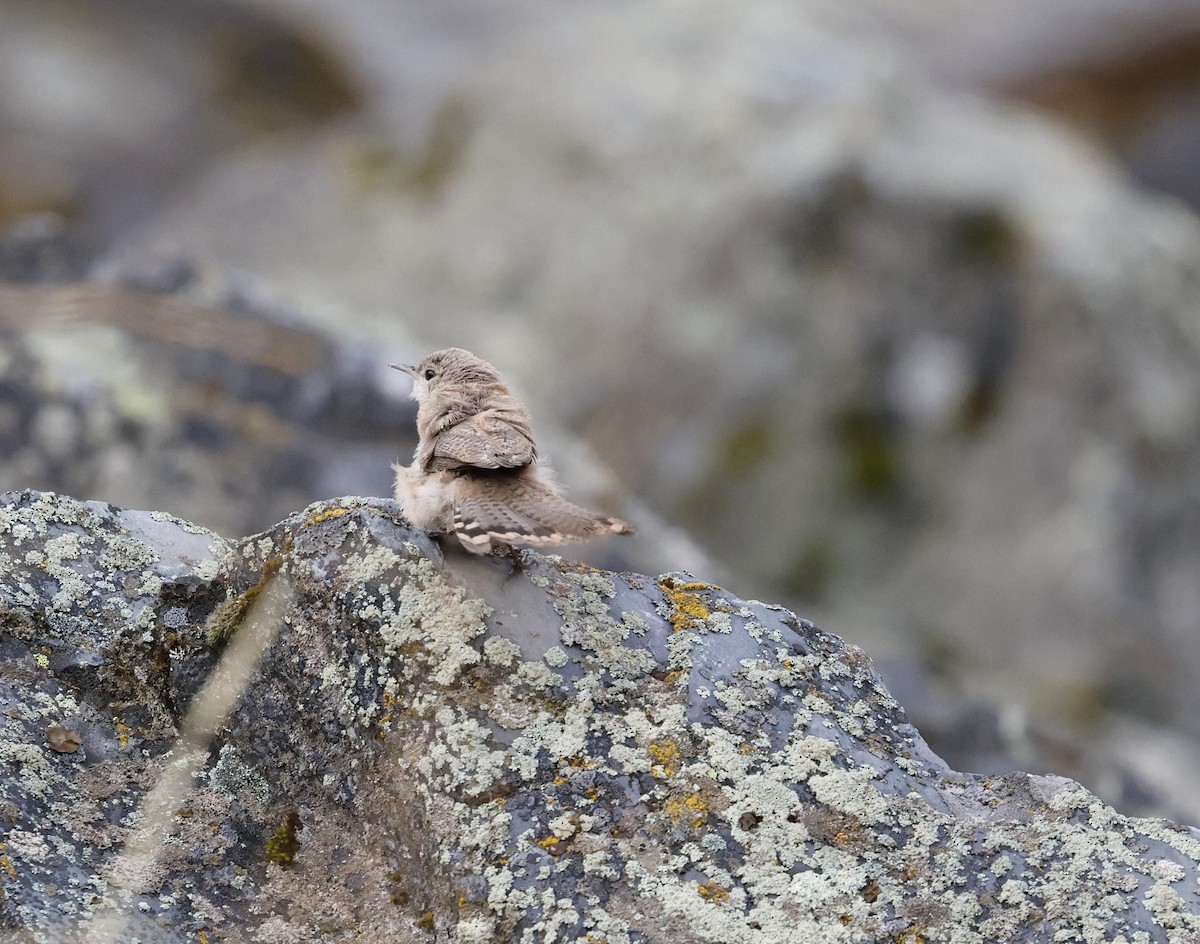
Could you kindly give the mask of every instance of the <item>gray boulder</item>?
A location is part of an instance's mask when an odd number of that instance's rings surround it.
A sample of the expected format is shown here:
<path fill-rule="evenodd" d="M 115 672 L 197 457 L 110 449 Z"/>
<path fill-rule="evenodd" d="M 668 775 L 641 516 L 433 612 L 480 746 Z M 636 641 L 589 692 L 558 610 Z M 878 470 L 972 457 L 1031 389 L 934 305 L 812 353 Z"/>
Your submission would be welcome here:
<path fill-rule="evenodd" d="M 989 778 L 955 773 L 930 751 L 861 653 L 781 608 L 742 599 L 687 575 L 616 574 L 522 550 L 473 559 L 409 528 L 393 502 L 353 498 L 315 504 L 266 532 L 235 543 L 166 515 L 24 491 L 0 497 L 0 690 L 6 729 L 0 749 L 0 920 L 13 941 L 433 941 L 780 942 L 1191 941 L 1200 939 L 1200 832 L 1161 821 L 1123 818 L 1071 780 L 1018 773 Z"/>

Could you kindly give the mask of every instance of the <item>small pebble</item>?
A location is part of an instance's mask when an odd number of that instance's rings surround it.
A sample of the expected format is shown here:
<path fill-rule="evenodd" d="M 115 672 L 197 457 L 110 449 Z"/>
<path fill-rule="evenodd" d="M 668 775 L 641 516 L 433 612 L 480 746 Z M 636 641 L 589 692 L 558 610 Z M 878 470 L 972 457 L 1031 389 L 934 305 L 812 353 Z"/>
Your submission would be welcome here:
<path fill-rule="evenodd" d="M 45 732 L 45 738 L 51 749 L 63 753 L 73 753 L 82 745 L 82 738 L 79 733 L 61 726 L 55 725 L 47 728 Z"/>

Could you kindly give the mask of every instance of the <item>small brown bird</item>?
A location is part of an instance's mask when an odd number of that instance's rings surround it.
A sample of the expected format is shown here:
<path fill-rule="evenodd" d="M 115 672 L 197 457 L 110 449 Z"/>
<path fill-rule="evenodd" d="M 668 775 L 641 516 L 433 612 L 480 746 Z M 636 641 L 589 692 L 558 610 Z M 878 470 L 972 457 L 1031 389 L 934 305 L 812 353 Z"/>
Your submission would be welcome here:
<path fill-rule="evenodd" d="M 495 544 L 551 546 L 581 541 L 605 534 L 633 534 L 632 529 L 622 520 L 597 514 L 571 503 L 544 467 L 539 466 L 527 408 L 507 387 L 493 366 L 464 349 L 450 348 L 432 353 L 416 366 L 389 365 L 410 374 L 414 383 L 411 397 L 418 402 L 418 446 L 411 466 L 396 465 L 395 497 L 415 526 L 454 534 L 471 553 L 484 554 Z"/>

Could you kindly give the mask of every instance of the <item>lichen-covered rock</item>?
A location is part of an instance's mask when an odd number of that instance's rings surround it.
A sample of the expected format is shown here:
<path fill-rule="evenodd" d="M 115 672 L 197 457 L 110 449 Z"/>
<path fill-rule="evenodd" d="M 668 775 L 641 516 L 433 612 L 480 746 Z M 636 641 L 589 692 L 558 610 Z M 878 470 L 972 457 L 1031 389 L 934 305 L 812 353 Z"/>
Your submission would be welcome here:
<path fill-rule="evenodd" d="M 993 779 L 953 773 L 929 750 L 859 651 L 779 608 L 745 600 L 680 573 L 655 579 L 595 570 L 523 550 L 479 559 L 445 548 L 408 526 L 392 502 L 354 498 L 318 504 L 237 545 L 171 517 L 24 491 L 0 498 L 0 694 L 6 731 L 0 750 L 0 922 L 18 941 L 292 941 L 603 942 L 1188 941 L 1200 939 L 1200 832 L 1159 821 L 1124 819 L 1069 780 L 1018 774 Z"/>
<path fill-rule="evenodd" d="M 92 274 L 119 272 L 165 250 L 235 265 L 295 300 L 304 321 L 394 341 L 427 330 L 431 348 L 459 342 L 501 364 L 539 416 L 578 430 L 639 497 L 721 555 L 757 593 L 818 607 L 882 659 L 921 662 L 1005 712 L 1020 703 L 1093 739 L 1114 711 L 1200 737 L 1200 592 L 1200 467 L 1194 445 L 1200 432 L 1200 224 L 1183 206 L 1138 189 L 1092 145 L 1015 104 L 946 91 L 924 77 L 949 51 L 919 42 L 941 33 L 978 68 L 996 62 L 978 51 L 1020 47 L 1023 65 L 1052 49 L 1075 64 L 1087 36 L 1101 37 L 1106 52 L 1137 45 L 1197 4 L 1119 0 L 1097 4 L 920 0 L 866 4 L 805 0 L 648 0 L 627 4 L 560 4 L 515 0 L 453 16 L 441 1 L 316 3 L 243 0 L 298 28 L 315 23 L 348 57 L 372 99 L 362 115 L 307 141 L 288 134 L 253 148 L 213 148 L 202 172 L 168 175 L 178 186 L 117 240 L 102 243 Z M 53 4 L 25 4 L 46 22 L 37 30 L 7 28 L 3 48 L 58 51 L 4 58 L 27 92 L 74 81 L 107 90 L 113 68 L 90 69 Z M 1154 133 L 1187 97 L 1147 95 L 1149 74 L 1119 84 L 1120 137 L 1129 142 L 1132 99 L 1145 96 Z M 148 50 L 139 29 L 122 33 L 123 60 L 177 88 L 179 69 L 163 76 L 164 16 Z M 350 463 L 285 503 L 288 511 L 319 495 L 383 490 L 349 476 L 370 467 Z M 123 495 L 110 488 L 52 487 L 159 507 L 224 527 L 146 490 Z M 128 161 L 168 149 L 170 168 L 195 150 L 162 133 L 139 136 Z M 146 174 L 89 172 L 110 207 L 133 178 L 143 207 Z M 89 111 L 84 126 L 127 127 L 128 96 L 96 94 L 117 111 Z M 48 120 L 41 131 L 73 162 L 82 143 Z M 282 464 L 242 457 L 257 482 Z M 1145 71 L 1186 76 L 1151 54 Z M 172 115 L 204 113 L 206 103 L 184 99 Z M 1167 135 L 1176 156 L 1197 135 Z M 14 470 L 7 487 L 45 482 Z"/>
<path fill-rule="evenodd" d="M 642 0 L 636 3 L 471 2 L 469 17 L 443 0 L 304 2 L 265 0 L 161 5 L 150 30 L 144 0 L 106 0 L 105 16 L 63 16 L 60 3 L 9 2 L 0 32 L 0 223 L 35 210 L 64 212 L 74 248 L 43 241 L 45 217 L 0 236 L 0 279 L 42 283 L 88 278 L 121 283 L 165 256 L 233 265 L 287 299 L 335 361 L 284 373 L 254 369 L 223 343 L 236 319 L 201 323 L 210 349 L 197 358 L 139 361 L 138 318 L 122 298 L 77 342 L 36 307 L 32 352 L 5 339 L 0 364 L 0 489 L 33 486 L 167 510 L 235 536 L 261 530 L 320 495 L 381 493 L 412 423 L 386 395 L 378 345 L 464 344 L 502 365 L 539 417 L 577 430 L 640 498 L 739 568 L 742 588 L 819 611 L 870 649 L 896 691 L 924 670 L 1008 720 L 1025 704 L 1048 730 L 997 762 L 1089 772 L 1123 808 L 1177 808 L 1200 823 L 1193 771 L 1150 757 L 1123 772 L 1125 729 L 1154 724 L 1188 753 L 1200 730 L 1200 499 L 1200 225 L 1184 206 L 1138 187 L 1094 145 L 1017 104 L 929 83 L 928 70 L 1013 83 L 1055 69 L 1038 102 L 1115 106 L 1109 130 L 1143 181 L 1164 182 L 1199 201 L 1194 149 L 1197 4 L 1171 0 L 919 0 L 843 3 L 826 0 Z M 158 274 L 141 284 L 224 306 L 227 294 Z M 904 702 L 933 741 L 941 706 L 913 686 Z M 348 363 L 319 336 L 372 338 L 373 357 Z M 612 569 L 714 571 L 691 563 L 629 562 Z M 969 767 L 951 737 L 936 747 Z M 170 326 L 177 343 L 198 321 Z"/>

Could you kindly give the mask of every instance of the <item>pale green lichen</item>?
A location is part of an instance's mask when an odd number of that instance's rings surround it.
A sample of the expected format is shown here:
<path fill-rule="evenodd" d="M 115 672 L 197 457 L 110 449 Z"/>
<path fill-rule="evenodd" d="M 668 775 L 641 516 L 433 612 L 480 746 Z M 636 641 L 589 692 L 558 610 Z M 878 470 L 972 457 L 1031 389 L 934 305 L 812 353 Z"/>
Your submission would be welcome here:
<path fill-rule="evenodd" d="M 19 728 L 12 732 L 5 725 L 6 739 L 0 743 L 0 761 L 18 764 L 21 768 L 20 774 L 23 787 L 30 793 L 42 797 L 49 797 L 53 791 L 48 778 L 51 774 L 51 766 L 43 751 L 35 745 L 22 742 L 22 732 Z"/>
<path fill-rule="evenodd" d="M 487 916 L 477 916 L 460 920 L 455 927 L 455 940 L 460 944 L 492 944 L 495 940 L 495 920 Z"/>
<path fill-rule="evenodd" d="M 105 549 L 98 560 L 102 566 L 116 570 L 133 571 L 142 570 L 158 561 L 158 555 L 143 542 L 130 536 L 118 534 L 110 536 L 105 543 Z"/>
<path fill-rule="evenodd" d="M 484 791 L 499 778 L 506 766 L 506 757 L 504 751 L 488 749 L 489 734 L 486 728 L 473 718 L 444 706 L 436 712 L 434 718 L 438 726 L 439 738 L 430 747 L 428 753 L 416 763 L 430 779 L 436 781 L 448 776 L 450 785 L 457 789 L 463 789 L 473 794 Z"/>
<path fill-rule="evenodd" d="M 209 530 L 199 525 L 162 511 L 150 511 L 150 517 L 157 522 L 170 524 L 180 528 L 183 532 L 199 535 L 211 534 Z"/>
<path fill-rule="evenodd" d="M 49 845 L 43 837 L 35 833 L 23 831 L 19 829 L 11 829 L 4 840 L 4 848 L 18 858 L 31 863 L 39 863 L 45 861 L 50 852 Z"/>
<path fill-rule="evenodd" d="M 542 688 L 550 688 L 559 684 L 562 680 L 560 676 L 543 663 L 539 662 L 522 662 L 517 671 L 517 677 L 528 686 L 535 689 Z"/>
<path fill-rule="evenodd" d="M 483 649 L 485 659 L 494 666 L 501 667 L 508 667 L 517 663 L 521 658 L 521 650 L 518 645 L 502 636 L 493 635 L 484 640 Z"/>
<path fill-rule="evenodd" d="M 90 545 L 94 543 L 94 539 L 90 535 L 86 536 L 73 532 L 67 532 L 49 539 L 43 544 L 44 556 L 51 564 L 60 565 L 67 561 L 76 560 L 80 557 L 85 544 Z"/>
<path fill-rule="evenodd" d="M 265 808 L 270 804 L 272 795 L 270 784 L 261 774 L 242 760 L 233 746 L 225 743 L 220 750 L 215 761 L 207 772 L 207 782 L 210 788 L 238 798 L 252 798 L 260 807 Z"/>
<path fill-rule="evenodd" d="M 364 556 L 351 568 L 341 568 L 338 577 L 352 585 L 372 583 L 384 574 L 398 570 L 399 575 L 381 587 L 383 621 L 379 631 L 387 654 L 393 654 L 407 643 L 419 643 L 429 650 L 433 663 L 433 681 L 448 686 L 469 666 L 480 661 L 480 654 L 472 645 L 473 640 L 486 632 L 484 620 L 492 611 L 483 601 L 471 598 L 461 589 L 448 584 L 430 561 L 420 558 L 414 560 L 402 558 L 385 548 L 380 547 Z"/>
<path fill-rule="evenodd" d="M 650 626 L 646 619 L 639 613 L 632 611 L 625 611 L 620 616 L 620 620 L 630 633 L 636 636 L 645 636 L 649 630 Z"/>

